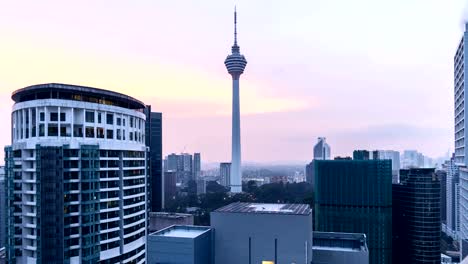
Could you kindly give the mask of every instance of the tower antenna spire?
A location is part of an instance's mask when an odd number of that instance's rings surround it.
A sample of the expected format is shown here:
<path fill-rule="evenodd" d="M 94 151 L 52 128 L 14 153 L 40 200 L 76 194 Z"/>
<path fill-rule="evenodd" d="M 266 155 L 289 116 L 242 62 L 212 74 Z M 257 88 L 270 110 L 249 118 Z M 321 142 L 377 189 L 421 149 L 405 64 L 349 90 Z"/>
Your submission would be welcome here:
<path fill-rule="evenodd" d="M 234 14 L 234 46 L 237 46 L 237 16 L 236 7 L 235 5 Z"/>

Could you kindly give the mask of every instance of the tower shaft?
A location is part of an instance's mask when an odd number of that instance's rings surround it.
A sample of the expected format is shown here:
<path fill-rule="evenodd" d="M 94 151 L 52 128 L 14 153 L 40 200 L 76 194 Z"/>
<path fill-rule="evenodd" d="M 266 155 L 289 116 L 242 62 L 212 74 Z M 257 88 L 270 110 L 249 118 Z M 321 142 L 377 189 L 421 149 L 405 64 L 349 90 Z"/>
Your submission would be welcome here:
<path fill-rule="evenodd" d="M 233 83 L 232 106 L 232 149 L 231 180 L 230 184 L 231 188 L 231 192 L 237 193 L 242 191 L 242 186 L 241 163 L 241 157 L 240 122 L 240 111 L 239 88 L 239 78 L 233 78 Z"/>

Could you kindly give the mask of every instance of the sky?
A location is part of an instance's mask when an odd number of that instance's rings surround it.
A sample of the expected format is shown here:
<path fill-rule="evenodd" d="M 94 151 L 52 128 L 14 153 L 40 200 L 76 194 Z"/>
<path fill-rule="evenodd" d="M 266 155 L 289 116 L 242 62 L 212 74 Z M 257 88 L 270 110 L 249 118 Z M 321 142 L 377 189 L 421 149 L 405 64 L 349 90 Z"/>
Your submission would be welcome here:
<path fill-rule="evenodd" d="M 9 124 L 12 104 L 11 93 L 15 90 L 33 84 L 55 82 L 90 86 L 124 93 L 152 105 L 152 109 L 163 113 L 163 151 L 165 155 L 174 152 L 201 152 L 204 162 L 230 161 L 231 105 L 232 83 L 223 63 L 233 43 L 233 9 L 236 4 L 238 13 L 238 44 L 248 63 L 240 82 L 242 152 L 243 160 L 259 162 L 292 162 L 311 160 L 317 137 L 325 136 L 334 156 L 350 155 L 354 149 L 416 149 L 432 157 L 442 156 L 453 149 L 453 57 L 464 30 L 464 22 L 468 12 L 464 0 L 304 0 L 300 1 L 262 0 L 251 1 L 245 0 L 177 0 L 173 1 L 153 0 L 126 1 L 122 0 L 42 1 L 14 1 L 0 0 L 0 118 L 6 125 L 0 131 L 0 145 L 11 144 Z"/>

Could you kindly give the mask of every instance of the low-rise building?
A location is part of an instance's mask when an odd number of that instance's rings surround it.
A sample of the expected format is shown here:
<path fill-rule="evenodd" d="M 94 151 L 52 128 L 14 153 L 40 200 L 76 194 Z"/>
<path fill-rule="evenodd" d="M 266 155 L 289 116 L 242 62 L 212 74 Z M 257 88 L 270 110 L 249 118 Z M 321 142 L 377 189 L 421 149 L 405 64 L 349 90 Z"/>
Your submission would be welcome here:
<path fill-rule="evenodd" d="M 195 226 L 172 226 L 149 235 L 147 240 L 148 256 L 147 260 L 149 264 L 157 264 L 161 263 L 170 264 L 213 264 L 213 246 L 212 239 L 213 233 L 211 227 Z"/>
<path fill-rule="evenodd" d="M 173 225 L 194 225 L 194 219 L 192 214 L 175 213 L 159 212 L 149 212 L 149 232 L 153 232 L 158 231 L 164 229 Z"/>

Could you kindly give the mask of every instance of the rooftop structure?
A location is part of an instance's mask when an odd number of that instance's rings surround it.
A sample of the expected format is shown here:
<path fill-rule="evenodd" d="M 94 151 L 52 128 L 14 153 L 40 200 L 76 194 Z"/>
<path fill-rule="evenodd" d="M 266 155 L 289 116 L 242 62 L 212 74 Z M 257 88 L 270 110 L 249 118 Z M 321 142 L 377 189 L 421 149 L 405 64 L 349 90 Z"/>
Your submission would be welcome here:
<path fill-rule="evenodd" d="M 362 264 L 369 263 L 369 254 L 367 246 L 365 234 L 353 233 L 318 232 L 313 232 L 313 263 L 318 264 L 332 263 L 337 264 L 353 264 L 351 263 Z"/>
<path fill-rule="evenodd" d="M 244 203 L 233 203 L 210 213 L 211 225 L 215 231 L 215 249 L 214 253 L 216 263 L 230 264 L 247 263 L 309 263 L 312 259 L 312 211 L 307 204 L 266 204 Z"/>
<path fill-rule="evenodd" d="M 149 231 L 152 232 L 161 230 L 174 225 L 194 225 L 194 219 L 192 214 L 175 213 L 159 212 L 149 212 Z"/>
<path fill-rule="evenodd" d="M 212 247 L 213 247 L 212 239 L 213 233 L 210 227 L 182 225 L 175 225 L 153 233 L 148 236 L 147 245 L 148 263 L 176 263 L 199 264 L 209 264 L 213 263 Z"/>
<path fill-rule="evenodd" d="M 47 99 L 53 99 L 70 100 L 95 103 L 117 106 L 130 109 L 144 109 L 145 105 L 143 102 L 129 96 L 120 93 L 102 89 L 84 86 L 56 83 L 49 83 L 45 84 L 41 84 L 29 86 L 17 90 L 12 93 L 12 99 L 17 103 L 36 100 Z"/>
<path fill-rule="evenodd" d="M 215 212 L 241 213 L 246 213 L 269 214 L 284 214 L 303 215 L 307 215 L 311 214 L 312 210 L 309 205 L 305 204 L 270 204 L 250 203 L 246 203 L 236 202 L 238 203 L 233 203 L 215 210 Z"/>
<path fill-rule="evenodd" d="M 365 234 L 353 233 L 324 232 L 320 232 L 316 231 L 317 232 L 313 232 L 313 248 L 330 249 L 334 249 L 338 248 L 344 251 L 363 251 L 367 252 L 368 250 L 366 242 L 366 238 Z"/>

